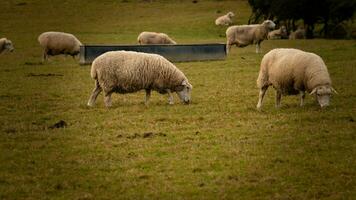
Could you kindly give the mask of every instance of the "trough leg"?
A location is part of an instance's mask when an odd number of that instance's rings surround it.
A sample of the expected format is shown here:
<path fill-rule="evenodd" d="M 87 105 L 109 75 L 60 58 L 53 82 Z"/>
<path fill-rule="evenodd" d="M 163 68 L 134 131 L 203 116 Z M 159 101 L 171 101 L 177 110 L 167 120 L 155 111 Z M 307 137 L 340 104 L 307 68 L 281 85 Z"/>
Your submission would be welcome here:
<path fill-rule="evenodd" d="M 300 91 L 300 106 L 304 106 L 305 92 L 306 91 Z"/>
<path fill-rule="evenodd" d="M 259 94 L 259 100 L 257 106 L 256 106 L 259 111 L 261 109 L 264 96 L 268 88 L 268 86 L 265 86 L 261 88 Z"/>
<path fill-rule="evenodd" d="M 111 98 L 112 92 L 108 92 L 110 93 L 106 93 L 104 96 L 104 102 L 106 107 L 108 108 L 112 106 L 112 103 Z"/>
<path fill-rule="evenodd" d="M 174 104 L 173 97 L 173 96 L 170 90 L 168 89 L 167 88 L 167 92 L 169 96 L 168 99 L 169 104 L 172 105 Z"/>
<path fill-rule="evenodd" d="M 276 105 L 275 104 L 276 108 L 279 108 L 280 106 L 281 99 L 282 93 L 280 91 L 276 90 L 276 103 L 275 101 Z"/>
<path fill-rule="evenodd" d="M 102 90 L 102 89 L 99 84 L 97 80 L 95 82 L 95 88 L 94 88 L 87 104 L 89 106 L 94 106 L 94 104 L 96 100 L 97 97 Z"/>
<path fill-rule="evenodd" d="M 147 107 L 148 103 L 148 102 L 150 98 L 151 94 L 151 90 L 149 89 L 145 89 L 146 93 L 145 100 L 145 104 Z"/>

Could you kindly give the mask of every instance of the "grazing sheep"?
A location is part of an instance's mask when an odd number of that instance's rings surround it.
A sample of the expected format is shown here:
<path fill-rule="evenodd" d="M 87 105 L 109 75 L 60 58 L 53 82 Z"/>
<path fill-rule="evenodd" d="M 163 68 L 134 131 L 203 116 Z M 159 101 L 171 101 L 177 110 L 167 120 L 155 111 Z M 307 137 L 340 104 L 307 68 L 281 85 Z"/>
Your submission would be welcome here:
<path fill-rule="evenodd" d="M 228 12 L 227 14 L 219 17 L 215 20 L 215 24 L 219 26 L 227 26 L 232 24 L 233 23 L 232 18 L 233 17 L 235 16 L 233 12 Z"/>
<path fill-rule="evenodd" d="M 83 44 L 73 35 L 68 33 L 58 32 L 43 32 L 38 38 L 38 40 L 43 49 L 43 54 L 42 61 L 47 61 L 49 56 L 53 56 L 63 54 L 67 55 L 71 55 L 73 58 L 80 53 L 80 46 Z"/>
<path fill-rule="evenodd" d="M 299 28 L 295 31 L 291 33 L 290 32 L 289 39 L 293 40 L 291 39 L 306 39 L 306 32 L 304 28 L 302 27 Z"/>
<path fill-rule="evenodd" d="M 6 50 L 12 52 L 14 49 L 12 42 L 6 38 L 1 38 L 0 41 L 0 54 Z"/>
<path fill-rule="evenodd" d="M 283 39 L 288 38 L 288 35 L 287 30 L 285 26 L 281 26 L 279 29 L 272 31 L 268 33 L 268 39 Z"/>
<path fill-rule="evenodd" d="M 141 45 L 150 44 L 178 44 L 173 40 L 168 36 L 168 35 L 164 33 L 148 32 L 144 32 L 140 33 L 137 39 L 139 44 Z"/>
<path fill-rule="evenodd" d="M 260 43 L 265 39 L 266 39 L 269 31 L 274 29 L 275 28 L 275 24 L 274 22 L 270 20 L 266 20 L 261 24 L 247 25 L 243 25 L 231 26 L 226 30 L 226 34 L 227 40 L 226 48 L 227 54 L 230 50 L 232 45 L 234 45 L 234 44 L 238 47 L 244 47 L 251 44 L 256 44 L 256 53 L 260 53 Z"/>
<path fill-rule="evenodd" d="M 120 93 L 132 93 L 144 89 L 146 92 L 145 104 L 147 105 L 152 89 L 162 94 L 169 93 L 169 103 L 173 105 L 173 97 L 171 92 L 176 92 L 181 100 L 185 103 L 189 103 L 192 86 L 188 81 L 184 74 L 170 62 L 160 55 L 127 51 L 112 51 L 103 54 L 95 59 L 92 64 L 91 71 L 91 76 L 95 81 L 95 87 L 88 102 L 88 106 L 93 106 L 98 95 L 102 91 L 104 91 L 104 101 L 107 107 L 111 107 L 111 95 L 113 92 Z"/>
<path fill-rule="evenodd" d="M 257 85 L 260 89 L 259 96 L 259 100 L 257 105 L 257 109 L 261 108 L 265 93 L 271 84 L 276 90 L 276 107 L 280 106 L 281 95 L 295 95 L 300 94 L 300 106 L 304 105 L 305 91 L 309 92 L 311 95 L 314 94 L 321 107 L 328 106 L 331 93 L 336 92 L 331 85 L 331 80 L 326 66 L 322 59 L 317 54 L 305 52 L 297 49 L 285 49 L 281 48 L 272 50 L 265 55 L 264 56 L 261 62 L 259 75 L 257 81 Z"/>

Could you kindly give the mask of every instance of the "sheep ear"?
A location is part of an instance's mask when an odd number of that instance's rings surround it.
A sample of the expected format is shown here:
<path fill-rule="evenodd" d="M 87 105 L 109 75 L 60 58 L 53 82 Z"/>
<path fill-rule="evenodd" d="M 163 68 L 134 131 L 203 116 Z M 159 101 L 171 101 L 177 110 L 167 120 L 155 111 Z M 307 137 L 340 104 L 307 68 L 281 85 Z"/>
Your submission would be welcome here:
<path fill-rule="evenodd" d="M 184 86 L 186 86 L 192 89 L 193 87 L 188 81 L 184 80 L 182 82 L 183 87 Z"/>
<path fill-rule="evenodd" d="M 312 95 L 316 92 L 317 88 L 314 88 L 310 93 L 310 95 Z"/>
<path fill-rule="evenodd" d="M 331 89 L 335 94 L 339 94 L 332 86 Z"/>

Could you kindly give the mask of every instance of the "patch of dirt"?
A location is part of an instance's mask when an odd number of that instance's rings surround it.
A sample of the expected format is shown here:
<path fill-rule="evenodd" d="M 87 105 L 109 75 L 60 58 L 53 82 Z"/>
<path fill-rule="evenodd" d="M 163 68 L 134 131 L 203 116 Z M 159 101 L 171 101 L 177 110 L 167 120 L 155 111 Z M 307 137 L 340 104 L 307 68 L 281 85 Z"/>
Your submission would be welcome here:
<path fill-rule="evenodd" d="M 152 132 L 145 132 L 141 134 L 137 133 L 135 133 L 126 137 L 128 139 L 144 138 L 151 138 L 155 136 L 165 137 L 168 136 L 164 133 L 160 132 L 156 133 Z M 117 137 L 119 138 L 123 136 L 121 136 L 121 135 Z"/>
<path fill-rule="evenodd" d="M 67 127 L 67 123 L 63 120 L 61 120 L 51 126 L 47 127 L 50 129 L 60 128 L 64 128 Z"/>
<path fill-rule="evenodd" d="M 19 2 L 21 3 L 17 3 L 16 6 L 24 6 L 28 4 L 25 2 Z"/>
<path fill-rule="evenodd" d="M 43 63 L 41 62 L 26 62 L 23 64 L 28 65 L 43 65 Z"/>
<path fill-rule="evenodd" d="M 26 77 L 43 77 L 58 76 L 65 76 L 62 74 L 55 74 L 51 73 L 43 74 L 38 74 L 30 73 L 26 75 L 28 76 Z"/>

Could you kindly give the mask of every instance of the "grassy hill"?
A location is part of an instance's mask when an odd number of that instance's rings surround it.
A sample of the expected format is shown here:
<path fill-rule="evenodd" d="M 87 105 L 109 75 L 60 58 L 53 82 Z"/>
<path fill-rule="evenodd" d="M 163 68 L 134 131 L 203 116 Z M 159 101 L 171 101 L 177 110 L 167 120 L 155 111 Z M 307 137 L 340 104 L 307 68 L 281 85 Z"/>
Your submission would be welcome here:
<path fill-rule="evenodd" d="M 215 18 L 229 11 L 236 12 L 235 24 L 245 24 L 250 14 L 247 1 L 199 0 L 196 4 L 186 0 L 174 1 L 154 1 L 107 0 L 103 1 L 37 0 L 0 0 L 0 37 L 6 37 L 12 40 L 16 49 L 13 53 L 0 54 L 0 199 L 353 199 L 356 195 L 356 109 L 355 105 L 356 59 L 356 40 L 269 40 L 262 43 L 262 54 L 254 54 L 254 45 L 240 49 L 233 47 L 231 54 L 223 61 L 175 63 L 186 75 L 193 86 L 192 105 L 181 105 L 175 96 L 176 105 L 168 105 L 167 97 L 153 92 L 149 107 L 144 106 L 144 92 L 113 96 L 113 108 L 105 109 L 101 94 L 94 108 L 88 108 L 86 104 L 95 82 L 89 77 L 90 66 L 79 66 L 77 60 L 62 56 L 55 57 L 45 64 L 41 64 L 41 50 L 36 39 L 41 32 L 53 30 L 73 33 L 85 44 L 136 44 L 137 35 L 142 31 L 166 32 L 179 43 L 225 42 L 225 29 L 214 25 Z M 274 108 L 274 92 L 272 88 L 267 92 L 262 113 L 256 110 L 258 91 L 256 84 L 260 61 L 264 53 L 279 47 L 293 47 L 319 54 L 327 64 L 335 88 L 340 94 L 332 97 L 331 106 L 322 111 L 311 96 L 307 96 L 305 107 L 298 107 L 299 99 L 295 96 L 283 97 L 281 109 Z M 67 124 L 66 128 L 52 129 L 48 127 L 63 119 Z"/>

